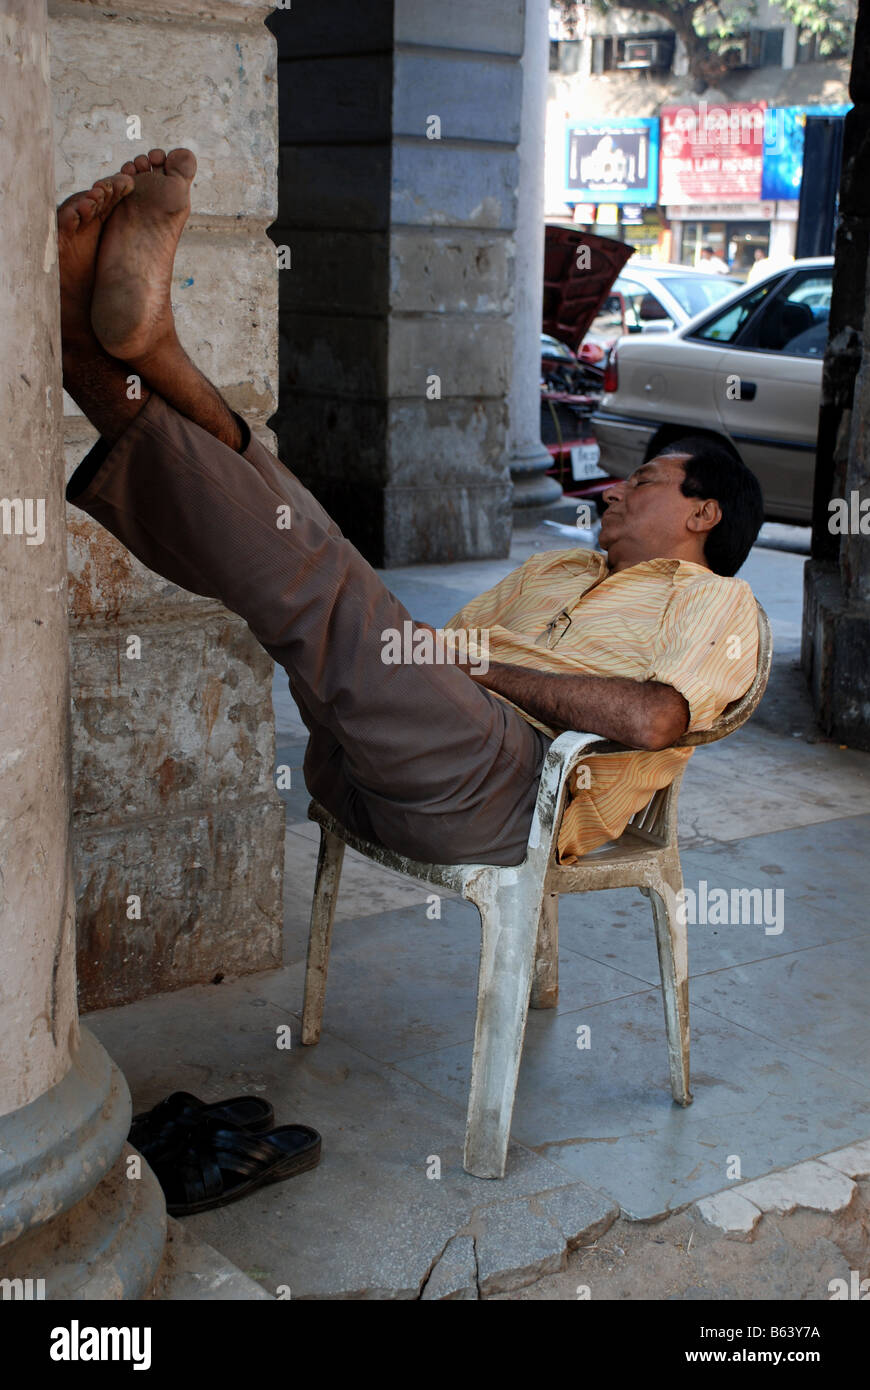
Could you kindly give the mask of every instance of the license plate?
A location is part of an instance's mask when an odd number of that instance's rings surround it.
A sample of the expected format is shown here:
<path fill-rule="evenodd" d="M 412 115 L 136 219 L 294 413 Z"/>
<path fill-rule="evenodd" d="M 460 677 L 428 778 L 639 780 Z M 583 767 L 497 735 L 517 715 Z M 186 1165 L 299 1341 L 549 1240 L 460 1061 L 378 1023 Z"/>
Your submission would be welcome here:
<path fill-rule="evenodd" d="M 599 446 L 595 441 L 570 447 L 572 478 L 576 481 L 583 481 L 605 475 L 599 467 L 600 451 Z"/>

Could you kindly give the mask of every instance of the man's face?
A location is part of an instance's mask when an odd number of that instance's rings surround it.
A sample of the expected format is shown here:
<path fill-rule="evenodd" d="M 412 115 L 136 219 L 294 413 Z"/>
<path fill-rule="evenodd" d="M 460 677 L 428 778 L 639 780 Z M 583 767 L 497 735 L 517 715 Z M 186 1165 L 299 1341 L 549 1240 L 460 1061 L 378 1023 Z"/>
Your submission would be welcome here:
<path fill-rule="evenodd" d="M 690 524 L 690 519 L 696 515 L 700 505 L 698 499 L 684 496 L 681 491 L 688 454 L 673 454 L 654 458 L 635 471 L 628 479 L 616 481 L 603 492 L 603 500 L 608 504 L 601 525 L 599 546 L 608 553 L 610 569 L 620 569 L 652 558 L 684 557 L 687 544 L 694 544 L 699 534 Z"/>

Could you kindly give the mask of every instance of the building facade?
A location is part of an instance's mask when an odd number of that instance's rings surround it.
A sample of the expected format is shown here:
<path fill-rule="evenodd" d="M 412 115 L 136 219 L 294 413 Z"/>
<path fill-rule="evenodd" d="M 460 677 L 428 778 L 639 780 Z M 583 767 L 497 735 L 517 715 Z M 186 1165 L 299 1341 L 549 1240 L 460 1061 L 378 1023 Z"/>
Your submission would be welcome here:
<path fill-rule="evenodd" d="M 773 4 L 761 3 L 751 29 L 735 37 L 730 71 L 699 97 L 682 41 L 653 15 L 622 10 L 604 16 L 582 8 L 577 33 L 570 38 L 555 12 L 551 12 L 551 42 L 546 151 L 546 213 L 548 220 L 565 221 L 625 241 L 649 259 L 697 265 L 705 245 L 734 273 L 743 277 L 760 257 L 783 262 L 795 254 L 805 121 L 808 115 L 844 115 L 848 108 L 849 52 L 820 59 L 814 36 L 803 36 Z"/>

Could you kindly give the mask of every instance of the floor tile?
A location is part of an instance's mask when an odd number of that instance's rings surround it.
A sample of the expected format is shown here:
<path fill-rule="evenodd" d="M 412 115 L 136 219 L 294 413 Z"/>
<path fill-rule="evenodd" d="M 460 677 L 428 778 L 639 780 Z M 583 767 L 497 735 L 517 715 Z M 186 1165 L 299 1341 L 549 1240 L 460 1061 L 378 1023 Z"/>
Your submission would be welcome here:
<path fill-rule="evenodd" d="M 695 1103 L 684 1109 L 674 1104 L 670 1095 L 662 1004 L 657 990 L 568 1013 L 530 1014 L 511 1131 L 521 1143 L 555 1160 L 579 1179 L 613 1197 L 635 1219 L 649 1218 L 725 1186 L 729 1159 L 738 1156 L 744 1180 L 865 1136 L 870 1124 L 870 1085 L 859 1086 L 844 1076 L 696 1006 L 692 1012 L 692 1087 Z M 469 1086 L 471 1049 L 465 1044 L 400 1063 L 401 1070 L 457 1104 Z M 590 1026 L 589 1049 L 579 1049 L 577 1028 Z"/>

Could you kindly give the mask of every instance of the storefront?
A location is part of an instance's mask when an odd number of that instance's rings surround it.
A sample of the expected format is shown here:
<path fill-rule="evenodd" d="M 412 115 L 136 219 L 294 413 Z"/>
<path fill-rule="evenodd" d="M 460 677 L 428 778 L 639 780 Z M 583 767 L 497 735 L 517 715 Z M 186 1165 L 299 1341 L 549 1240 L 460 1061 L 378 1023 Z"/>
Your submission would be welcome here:
<path fill-rule="evenodd" d="M 661 113 L 660 197 L 673 231 L 673 256 L 680 264 L 701 265 L 701 249 L 708 245 L 734 275 L 745 277 L 759 258 L 774 263 L 787 263 L 794 255 L 803 160 L 803 132 L 807 114 L 843 115 L 847 106 L 768 108 L 764 102 L 708 107 L 702 100 L 697 108 L 667 107 Z"/>
<path fill-rule="evenodd" d="M 661 113 L 661 166 L 660 197 L 674 229 L 673 255 L 682 265 L 702 266 L 701 252 L 706 246 L 730 272 L 746 276 L 758 251 L 769 254 L 774 206 L 761 204 L 762 172 L 765 132 L 765 104 L 761 102 L 716 106 L 701 101 L 698 107 L 664 107 Z"/>
<path fill-rule="evenodd" d="M 652 208 L 633 205 L 624 205 L 621 210 L 621 238 L 625 243 L 633 246 L 637 255 L 649 260 L 668 261 L 671 257 L 671 243 L 672 237 L 670 225 L 658 207 Z"/>
<path fill-rule="evenodd" d="M 770 254 L 773 223 L 777 210 L 775 204 L 752 203 L 754 204 L 667 206 L 666 211 L 674 231 L 673 254 L 676 261 L 689 266 L 701 266 L 700 252 L 703 246 L 710 246 L 715 256 L 724 261 L 732 273 L 742 276 L 748 273 L 759 249 L 765 258 Z"/>
<path fill-rule="evenodd" d="M 803 134 L 807 114 L 842 115 L 849 107 L 837 106 L 768 108 L 763 101 L 710 106 L 702 100 L 697 106 L 665 106 L 659 118 L 611 118 L 569 122 L 564 128 L 564 161 L 560 196 L 564 198 L 566 219 L 583 228 L 631 244 L 641 258 L 703 267 L 702 248 L 711 247 L 714 267 L 744 278 L 757 261 L 786 262 L 794 256 L 803 158 Z"/>

